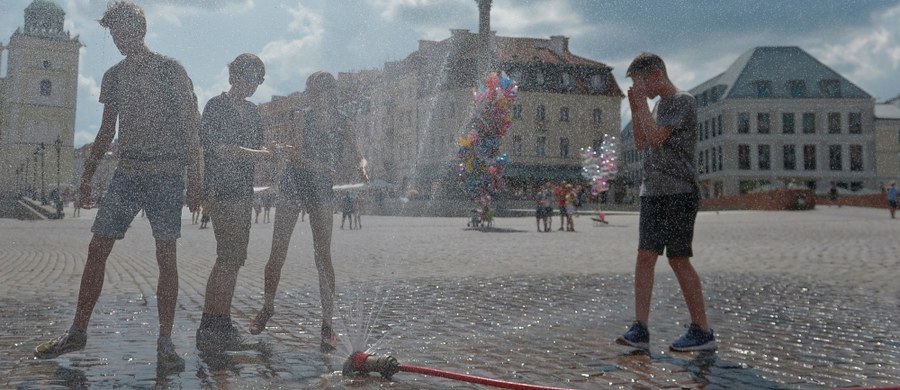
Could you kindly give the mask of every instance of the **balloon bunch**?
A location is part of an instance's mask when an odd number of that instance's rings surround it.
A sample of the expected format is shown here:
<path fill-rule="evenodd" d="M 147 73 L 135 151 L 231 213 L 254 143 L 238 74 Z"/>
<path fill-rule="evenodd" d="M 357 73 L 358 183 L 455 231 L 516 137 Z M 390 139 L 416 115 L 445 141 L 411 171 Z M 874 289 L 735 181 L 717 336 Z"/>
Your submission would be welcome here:
<path fill-rule="evenodd" d="M 511 107 L 517 96 L 517 84 L 504 73 L 492 73 L 472 91 L 475 105 L 467 133 L 459 138 L 457 156 L 461 161 L 458 166 L 459 176 L 466 193 L 470 198 L 484 205 L 489 203 L 491 195 L 501 190 L 504 186 L 503 175 L 508 164 L 508 155 L 499 153 L 501 139 L 505 137 L 511 126 Z"/>
<path fill-rule="evenodd" d="M 616 162 L 617 154 L 616 150 L 615 137 L 604 134 L 599 150 L 594 150 L 590 147 L 581 149 L 582 157 L 582 176 L 592 182 L 592 194 L 595 195 L 608 190 L 608 180 L 615 178 L 617 171 Z"/>

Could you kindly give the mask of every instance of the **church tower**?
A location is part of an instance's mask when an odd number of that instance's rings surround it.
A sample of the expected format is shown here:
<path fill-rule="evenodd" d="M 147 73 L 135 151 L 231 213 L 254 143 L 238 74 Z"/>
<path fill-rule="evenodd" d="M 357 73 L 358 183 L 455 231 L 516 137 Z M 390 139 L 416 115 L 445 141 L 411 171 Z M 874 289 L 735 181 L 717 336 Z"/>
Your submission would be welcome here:
<path fill-rule="evenodd" d="M 64 187 L 72 183 L 74 151 L 74 134 L 80 43 L 77 36 L 73 38 L 64 28 L 65 13 L 53 0 L 34 0 L 24 11 L 24 28 L 18 28 L 12 35 L 7 46 L 0 45 L 0 51 L 7 50 L 7 76 L 0 80 L 0 194 L 29 189 L 33 191 L 34 197 L 47 196 L 59 184 Z"/>

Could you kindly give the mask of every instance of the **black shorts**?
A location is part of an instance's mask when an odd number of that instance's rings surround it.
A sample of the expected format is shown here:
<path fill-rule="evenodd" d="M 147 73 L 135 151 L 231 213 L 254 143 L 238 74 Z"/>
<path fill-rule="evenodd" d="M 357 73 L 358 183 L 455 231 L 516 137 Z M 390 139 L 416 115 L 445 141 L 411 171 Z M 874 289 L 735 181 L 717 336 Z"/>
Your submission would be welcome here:
<path fill-rule="evenodd" d="M 639 249 L 654 251 L 659 255 L 663 255 L 664 249 L 667 257 L 692 257 L 692 243 L 695 221 L 699 206 L 699 194 L 695 193 L 641 197 L 639 229 Z"/>
<path fill-rule="evenodd" d="M 536 210 L 536 218 L 539 219 L 543 219 L 545 216 L 545 208 L 542 206 L 537 206 L 535 212 Z"/>
<path fill-rule="evenodd" d="M 897 201 L 895 200 L 893 201 L 889 200 L 888 202 L 889 208 L 894 208 L 894 209 L 898 207 Z"/>
<path fill-rule="evenodd" d="M 279 186 L 279 197 L 281 201 L 285 201 L 297 205 L 301 205 L 307 207 L 327 204 L 331 204 L 334 198 L 333 185 L 331 178 L 328 176 L 293 167 L 289 165 L 284 171 Z"/>

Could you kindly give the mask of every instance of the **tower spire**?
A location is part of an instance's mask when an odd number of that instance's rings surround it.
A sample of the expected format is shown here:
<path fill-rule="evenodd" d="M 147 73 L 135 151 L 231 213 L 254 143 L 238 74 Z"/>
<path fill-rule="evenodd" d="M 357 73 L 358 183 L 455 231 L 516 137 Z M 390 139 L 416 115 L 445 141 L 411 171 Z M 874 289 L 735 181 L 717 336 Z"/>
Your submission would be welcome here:
<path fill-rule="evenodd" d="M 478 45 L 479 51 L 478 70 L 478 74 L 482 75 L 492 67 L 491 61 L 490 42 L 491 33 L 490 24 L 490 12 L 492 5 L 492 0 L 475 0 L 478 6 L 479 12 L 479 20 Z"/>

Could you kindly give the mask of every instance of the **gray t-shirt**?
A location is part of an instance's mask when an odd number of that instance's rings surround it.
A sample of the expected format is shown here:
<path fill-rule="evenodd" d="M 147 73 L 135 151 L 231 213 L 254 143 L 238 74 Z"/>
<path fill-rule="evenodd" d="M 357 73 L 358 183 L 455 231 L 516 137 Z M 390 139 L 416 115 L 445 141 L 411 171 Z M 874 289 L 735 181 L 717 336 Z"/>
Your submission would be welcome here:
<path fill-rule="evenodd" d="M 643 178 L 640 196 L 653 196 L 692 193 L 697 191 L 697 172 L 694 160 L 697 136 L 697 119 L 695 98 L 689 93 L 685 91 L 680 91 L 671 96 L 660 100 L 654 109 L 653 114 L 657 126 L 673 127 L 671 135 L 658 147 L 646 147 L 643 153 Z"/>

